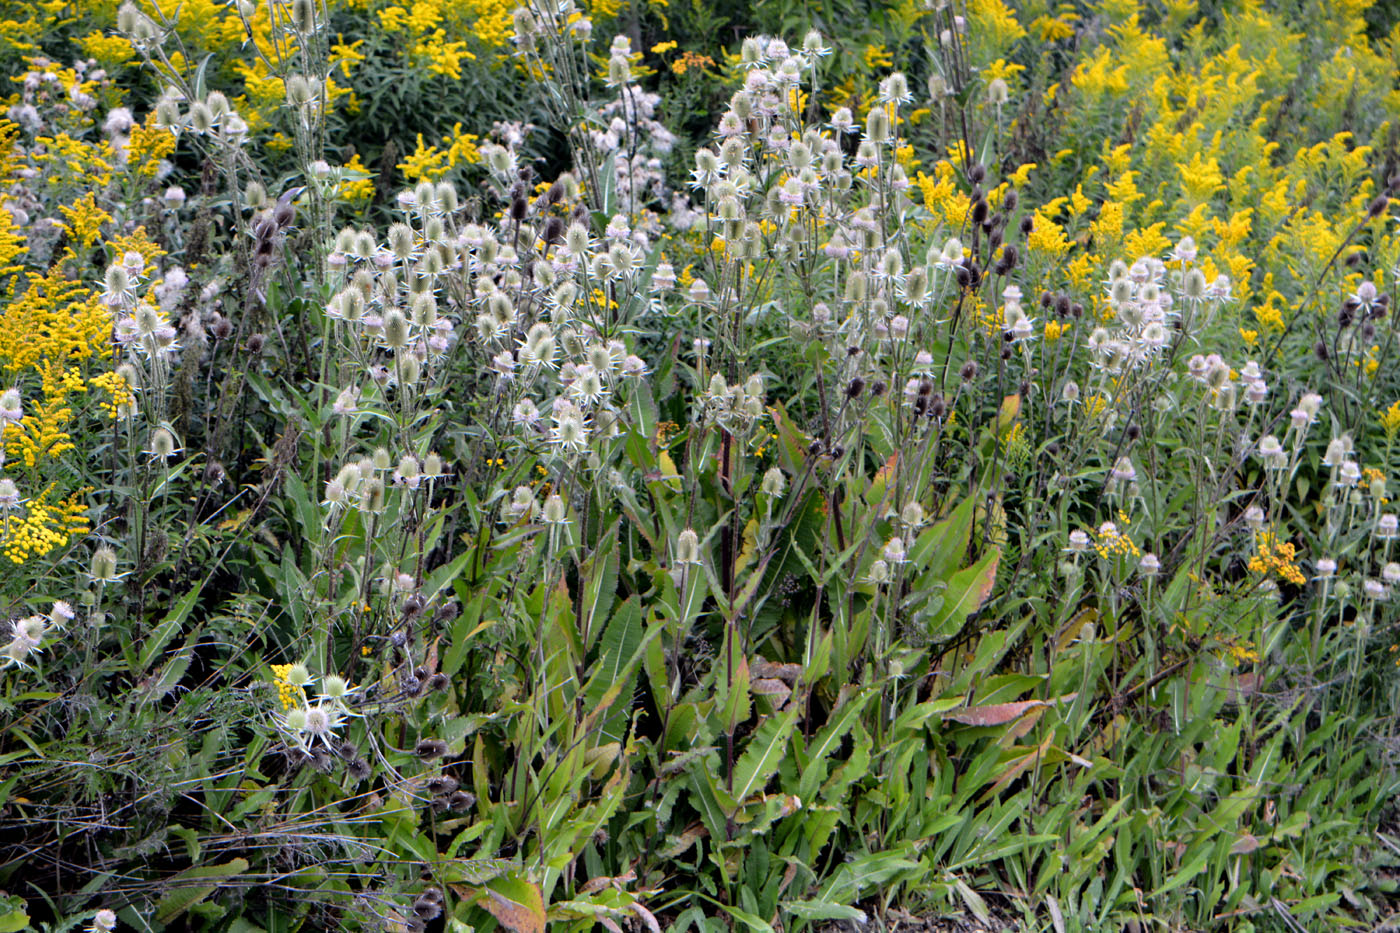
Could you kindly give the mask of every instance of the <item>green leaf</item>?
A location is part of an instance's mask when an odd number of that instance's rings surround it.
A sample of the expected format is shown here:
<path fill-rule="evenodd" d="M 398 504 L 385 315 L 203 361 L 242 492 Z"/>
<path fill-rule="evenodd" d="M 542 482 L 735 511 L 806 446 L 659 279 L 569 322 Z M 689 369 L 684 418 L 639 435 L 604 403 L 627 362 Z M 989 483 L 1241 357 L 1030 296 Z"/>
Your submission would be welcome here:
<path fill-rule="evenodd" d="M 785 756 L 796 724 L 798 708 L 793 709 L 768 719 L 753 733 L 743 754 L 735 766 L 731 788 L 731 801 L 725 801 L 728 814 L 731 818 L 741 805 L 752 795 L 762 791 L 773 774 L 777 771 Z"/>
<path fill-rule="evenodd" d="M 634 671 L 637 654 L 643 639 L 642 611 L 636 599 L 630 598 L 620 605 L 605 629 L 599 644 L 600 656 L 594 667 L 586 688 L 586 696 L 589 711 L 597 709 L 608 689 L 620 685 L 626 689 Z M 614 711 L 605 723 L 602 731 L 609 739 L 620 741 L 626 725 L 626 707 Z"/>
<path fill-rule="evenodd" d="M 970 495 L 945 519 L 936 523 L 921 533 L 910 549 L 909 559 L 912 564 L 935 579 L 944 579 L 960 568 L 967 552 L 975 516 L 976 497 Z"/>
<path fill-rule="evenodd" d="M 16 933 L 23 930 L 30 929 L 29 918 L 24 900 L 13 894 L 0 899 L 0 933 Z"/>
<path fill-rule="evenodd" d="M 1158 898 L 1190 882 L 1203 871 L 1209 858 L 1209 851 L 1205 851 L 1176 872 L 1159 888 L 1149 896 L 1154 899 Z"/>
<path fill-rule="evenodd" d="M 485 895 L 481 903 L 497 920 L 504 927 L 514 933 L 544 933 L 547 920 L 543 894 L 539 886 L 519 876 L 504 876 L 495 878 L 487 882 L 483 890 Z"/>
<path fill-rule="evenodd" d="M 516 867 L 514 863 L 505 859 L 453 859 L 442 867 L 442 879 L 449 883 L 463 883 L 475 885 L 481 885 L 510 872 Z"/>
<path fill-rule="evenodd" d="M 796 427 L 781 401 L 775 401 L 772 407 L 772 416 L 778 439 L 777 447 L 780 463 L 789 476 L 800 476 L 805 472 L 806 454 L 811 438 Z"/>
<path fill-rule="evenodd" d="M 955 573 L 950 577 L 942 606 L 929 623 L 929 633 L 936 638 L 950 638 L 962 629 L 970 615 L 978 609 L 990 594 L 995 583 L 1000 551 L 993 549 L 974 565 Z"/>
<path fill-rule="evenodd" d="M 201 581 L 180 599 L 142 645 L 138 661 L 138 671 L 143 673 L 149 668 L 163 648 L 181 631 L 184 623 L 200 596 L 204 583 Z"/>
<path fill-rule="evenodd" d="M 797 917 L 807 920 L 850 920 L 862 925 L 868 922 L 867 913 L 854 907 L 813 899 L 787 902 L 782 904 L 783 909 Z"/>
<path fill-rule="evenodd" d="M 827 758 L 841 746 L 842 741 L 858 720 L 864 709 L 875 695 L 876 691 L 868 689 L 859 692 L 836 710 L 825 725 L 800 756 L 801 774 L 797 793 L 803 801 L 811 801 L 826 778 L 828 771 Z"/>
<path fill-rule="evenodd" d="M 242 858 L 236 858 L 220 865 L 202 866 L 186 870 L 172 877 L 168 884 L 176 889 L 159 901 L 156 907 L 156 919 L 162 923 L 169 923 L 183 914 L 193 906 L 210 896 L 221 884 L 249 869 L 249 862 Z"/>
<path fill-rule="evenodd" d="M 877 888 L 883 888 L 903 880 L 913 880 L 927 873 L 927 869 L 918 862 L 909 858 L 913 851 L 911 844 L 896 849 L 858 856 L 850 861 L 840 864 L 818 896 L 819 900 L 838 903 L 848 903 L 857 901 L 865 894 Z"/>
<path fill-rule="evenodd" d="M 617 524 L 613 525 L 589 557 L 583 562 L 580 572 L 584 581 L 583 586 L 582 617 L 579 621 L 585 634 L 584 643 L 585 652 L 590 649 L 601 628 L 601 621 L 611 613 L 616 597 L 620 560 L 618 549 Z"/>
<path fill-rule="evenodd" d="M 726 642 L 714 659 L 715 676 L 720 726 L 728 734 L 733 734 L 739 725 L 747 721 L 751 713 L 750 676 L 748 664 L 742 653 L 736 626 L 730 624 L 726 629 Z"/>
<path fill-rule="evenodd" d="M 774 933 L 773 927 L 761 918 L 754 914 L 737 907 L 721 905 L 725 911 L 751 929 L 763 933 Z"/>

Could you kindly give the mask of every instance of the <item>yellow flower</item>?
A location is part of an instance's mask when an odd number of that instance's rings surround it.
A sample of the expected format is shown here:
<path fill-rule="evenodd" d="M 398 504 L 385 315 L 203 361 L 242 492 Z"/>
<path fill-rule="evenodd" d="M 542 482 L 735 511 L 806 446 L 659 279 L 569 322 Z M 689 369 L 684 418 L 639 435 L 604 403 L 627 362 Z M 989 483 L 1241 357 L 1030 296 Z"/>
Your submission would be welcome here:
<path fill-rule="evenodd" d="M 288 664 L 281 665 L 270 665 L 274 675 L 274 684 L 277 690 L 279 703 L 284 711 L 305 705 L 306 700 L 305 692 L 301 685 L 291 683 L 289 677 L 291 670 L 296 665 Z"/>
<path fill-rule="evenodd" d="M 1072 38 L 1074 34 L 1074 27 L 1062 19 L 1053 18 L 1048 16 L 1041 16 L 1031 22 L 1031 28 L 1038 36 L 1042 42 L 1052 42 Z M 1073 17 L 1073 14 L 1067 14 L 1066 18 Z"/>
<path fill-rule="evenodd" d="M 1069 250 L 1071 245 L 1062 228 L 1041 214 L 1037 213 L 1033 229 L 1027 238 L 1027 246 L 1030 251 L 1056 259 L 1063 257 Z"/>
<path fill-rule="evenodd" d="M 43 360 L 62 362 L 68 360 L 79 361 L 110 354 L 111 316 L 96 294 L 64 273 L 64 267 L 77 259 L 69 249 L 44 275 L 31 277 L 24 291 L 11 299 L 0 310 L 0 370 L 13 374 L 40 365 Z"/>
<path fill-rule="evenodd" d="M 459 164 L 471 164 L 480 160 L 476 145 L 477 135 L 462 133 L 462 123 L 456 123 L 451 133 L 442 138 L 445 149 L 425 145 L 422 135 L 418 133 L 416 151 L 397 166 L 412 181 L 425 179 L 437 181 Z"/>
<path fill-rule="evenodd" d="M 1140 557 L 1141 553 L 1139 549 L 1126 534 L 1119 531 L 1115 524 L 1107 522 L 1094 532 L 1095 539 L 1094 547 L 1099 556 L 1106 559 L 1118 557 Z M 1120 522 L 1126 524 L 1126 515 L 1120 511 Z"/>
<path fill-rule="evenodd" d="M 995 48 L 1001 49 L 1026 35 L 1025 29 L 1019 24 L 1013 11 L 1001 0 L 970 0 L 967 7 L 971 34 L 987 36 Z"/>
<path fill-rule="evenodd" d="M 368 201 L 374 196 L 375 186 L 368 168 L 362 164 L 360 154 L 356 153 L 349 162 L 344 165 L 347 177 L 341 183 L 339 189 L 340 196 L 346 200 L 352 202 Z"/>
<path fill-rule="evenodd" d="M 692 70 L 703 70 L 714 65 L 714 59 L 709 56 L 700 54 L 687 50 L 681 56 L 671 63 L 670 68 L 675 75 L 683 75 Z"/>
<path fill-rule="evenodd" d="M 462 80 L 461 65 L 463 60 L 475 60 L 475 55 L 466 49 L 466 41 L 447 41 L 445 29 L 437 28 L 431 34 L 413 45 L 412 53 L 416 59 L 428 61 L 426 68 L 428 72 L 449 77 L 455 80 Z"/>
<path fill-rule="evenodd" d="M 108 370 L 89 379 L 89 386 L 103 390 L 108 398 L 100 403 L 110 420 L 116 420 L 132 410 L 135 403 L 135 396 L 130 385 L 120 373 Z"/>
<path fill-rule="evenodd" d="M 1217 160 L 1213 156 L 1204 160 L 1198 151 L 1193 156 L 1189 163 L 1180 163 L 1176 166 L 1181 178 L 1183 188 L 1190 202 L 1195 204 L 1207 201 L 1218 191 L 1224 187 L 1224 178 Z"/>
<path fill-rule="evenodd" d="M 85 515 L 86 509 L 78 500 L 90 490 L 86 488 L 74 492 L 64 499 L 54 501 L 55 484 L 50 484 L 45 490 L 25 503 L 23 516 L 13 517 L 0 529 L 0 550 L 14 564 L 23 564 L 32 557 L 42 557 L 59 548 L 67 546 L 75 535 L 86 533 L 90 528 Z"/>
<path fill-rule="evenodd" d="M 1105 203 L 1100 209 L 1099 215 L 1092 225 L 1091 230 L 1096 241 L 1096 246 L 1102 248 L 1103 243 L 1116 243 L 1122 236 L 1124 220 L 1124 210 L 1121 203 L 1111 201 Z"/>
<path fill-rule="evenodd" d="M 1388 443 L 1393 442 L 1400 431 L 1400 401 L 1396 401 L 1381 414 L 1381 423 Z"/>
<path fill-rule="evenodd" d="M 1128 64 L 1112 67 L 1112 51 L 1107 46 L 1099 46 L 1089 60 L 1080 64 L 1071 75 L 1071 84 L 1091 98 L 1096 98 L 1108 95 L 1115 96 L 1125 94 L 1128 90 Z"/>
<path fill-rule="evenodd" d="M 133 126 L 127 148 L 127 169 L 144 178 L 153 178 L 159 173 L 162 161 L 176 149 L 176 138 L 172 131 L 155 125 L 153 112 L 146 119 L 144 123 Z"/>
<path fill-rule="evenodd" d="M 100 226 L 113 220 L 109 214 L 97 207 L 94 193 L 89 191 L 71 206 L 60 206 L 59 210 L 69 222 L 62 226 L 68 236 L 85 248 L 90 247 L 95 244 L 100 234 Z"/>
<path fill-rule="evenodd" d="M 982 79 L 987 83 L 1000 78 L 1010 84 L 1016 80 L 1016 75 L 1026 70 L 1024 65 L 1008 63 L 1003 59 L 998 58 L 983 69 Z"/>
<path fill-rule="evenodd" d="M 332 66 L 339 65 L 344 76 L 348 81 L 351 77 L 352 68 L 363 62 L 366 56 L 358 50 L 365 40 L 360 39 L 348 44 L 345 43 L 343 35 L 337 35 L 337 42 L 331 46 L 328 58 Z"/>
<path fill-rule="evenodd" d="M 1164 234 L 1165 222 L 1158 222 L 1148 227 L 1134 231 L 1125 238 L 1124 245 L 1124 254 L 1130 257 L 1151 256 L 1160 255 L 1170 247 L 1171 242 Z"/>
<path fill-rule="evenodd" d="M 1276 534 L 1270 529 L 1265 529 L 1256 533 L 1256 554 L 1250 558 L 1248 565 L 1249 569 L 1264 576 L 1274 573 L 1282 579 L 1300 586 L 1305 583 L 1306 579 L 1296 561 L 1296 550 L 1293 544 L 1279 541 Z"/>
<path fill-rule="evenodd" d="M 124 37 L 106 34 L 98 30 L 89 34 L 78 41 L 85 55 L 94 59 L 105 68 L 114 69 L 132 59 L 136 54 L 130 41 Z"/>
<path fill-rule="evenodd" d="M 872 69 L 893 67 L 893 59 L 883 44 L 871 44 L 866 46 L 863 55 L 863 59 L 866 67 Z"/>

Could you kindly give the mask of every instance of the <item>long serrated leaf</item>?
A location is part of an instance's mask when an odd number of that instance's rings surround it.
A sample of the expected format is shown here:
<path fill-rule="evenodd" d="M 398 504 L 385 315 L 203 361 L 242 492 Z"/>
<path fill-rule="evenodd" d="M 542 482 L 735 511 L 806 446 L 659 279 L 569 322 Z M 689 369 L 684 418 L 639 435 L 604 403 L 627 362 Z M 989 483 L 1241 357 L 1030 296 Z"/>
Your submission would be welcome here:
<path fill-rule="evenodd" d="M 200 581 L 174 605 L 162 622 L 158 624 L 143 644 L 138 659 L 139 672 L 144 673 L 149 668 L 163 648 L 181 631 L 184 623 L 198 600 L 203 588 L 203 581 Z"/>
<path fill-rule="evenodd" d="M 584 579 L 582 611 L 580 620 L 584 633 L 584 650 L 590 650 L 602 627 L 602 621 L 610 615 L 615 601 L 620 562 L 617 543 L 617 527 L 615 523 L 582 566 L 581 572 Z"/>
<path fill-rule="evenodd" d="M 795 708 L 784 713 L 771 717 L 755 730 L 743 754 L 735 766 L 730 795 L 735 806 L 728 815 L 732 816 L 748 797 L 763 790 L 767 782 L 778 769 L 787 753 L 799 710 Z"/>
<path fill-rule="evenodd" d="M 947 518 L 934 524 L 919 535 L 909 552 L 909 562 L 934 579 L 945 579 L 958 570 L 967 554 L 975 514 L 976 496 L 968 496 Z"/>
<path fill-rule="evenodd" d="M 826 724 L 804 750 L 804 761 L 798 792 L 803 802 L 810 802 L 826 778 L 828 772 L 827 759 L 840 745 L 876 692 L 868 689 L 859 693 L 836 710 Z"/>
<path fill-rule="evenodd" d="M 619 606 L 604 631 L 599 642 L 600 655 L 590 675 L 585 691 L 590 710 L 598 707 L 610 689 L 627 690 L 635 673 L 635 666 L 641 659 L 638 653 L 643 641 L 642 611 L 637 601 L 630 598 Z M 625 705 L 607 717 L 602 732 L 611 739 L 620 740 L 626 721 Z"/>
<path fill-rule="evenodd" d="M 158 921 L 168 923 L 182 915 L 191 907 L 201 902 L 214 893 L 220 883 L 245 872 L 249 867 L 249 862 L 242 858 L 236 858 L 220 865 L 202 866 L 186 870 L 174 876 L 168 884 L 176 888 L 158 902 L 155 914 Z"/>
<path fill-rule="evenodd" d="M 974 565 L 955 573 L 949 578 L 943 604 L 938 612 L 929 623 L 930 634 L 940 638 L 952 637 L 962 628 L 970 614 L 978 609 L 990 594 L 996 580 L 997 567 L 1000 557 L 1000 551 L 993 549 Z"/>

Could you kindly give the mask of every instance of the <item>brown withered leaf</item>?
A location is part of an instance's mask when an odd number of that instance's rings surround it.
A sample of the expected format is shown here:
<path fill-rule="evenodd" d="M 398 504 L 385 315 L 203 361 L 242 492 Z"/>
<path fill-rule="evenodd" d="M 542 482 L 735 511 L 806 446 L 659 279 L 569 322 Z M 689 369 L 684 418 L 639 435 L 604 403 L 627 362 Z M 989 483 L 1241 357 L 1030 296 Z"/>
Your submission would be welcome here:
<path fill-rule="evenodd" d="M 1258 838 L 1251 834 L 1242 834 L 1233 844 L 1230 851 L 1232 855 L 1243 855 L 1252 853 L 1260 848 L 1262 844 Z"/>
<path fill-rule="evenodd" d="M 632 911 L 641 917 L 647 928 L 650 933 L 661 933 L 661 929 L 658 921 L 654 914 L 641 904 L 633 901 L 629 906 Z"/>
<path fill-rule="evenodd" d="M 1017 720 L 1031 710 L 1042 709 L 1060 703 L 1070 703 L 1078 694 L 1068 694 L 1049 701 L 1034 700 L 978 706 L 972 706 L 951 710 L 942 714 L 943 718 L 964 724 L 981 727 L 1004 725 Z"/>
<path fill-rule="evenodd" d="M 1044 714 L 1045 707 L 1036 707 L 1014 721 L 998 741 L 1003 747 L 1009 747 L 1030 732 Z"/>
<path fill-rule="evenodd" d="M 780 679 L 790 686 L 794 685 L 803 673 L 803 665 L 795 663 L 777 663 L 771 662 L 760 656 L 753 660 L 750 667 L 751 673 L 755 678 L 766 679 Z"/>
<path fill-rule="evenodd" d="M 772 698 L 775 708 L 782 709 L 785 705 L 792 692 L 791 688 L 781 680 L 770 678 L 755 679 L 750 686 L 751 692 L 756 696 L 767 696 Z"/>
<path fill-rule="evenodd" d="M 943 718 L 964 724 L 981 727 L 1004 725 L 1018 719 L 1030 710 L 1043 708 L 1046 704 L 1038 700 L 965 707 L 945 712 Z"/>
<path fill-rule="evenodd" d="M 589 880 L 579 889 L 581 894 L 592 894 L 610 886 L 620 889 L 627 884 L 636 880 L 637 876 L 635 871 L 630 870 L 624 874 L 617 876 L 600 876 Z"/>
<path fill-rule="evenodd" d="M 668 838 L 666 845 L 660 850 L 659 854 L 662 858 L 673 859 L 685 853 L 701 839 L 708 836 L 708 831 L 701 823 L 697 822 L 686 829 L 677 836 Z"/>
<path fill-rule="evenodd" d="M 481 901 L 481 905 L 496 918 L 501 925 L 513 933 L 545 933 L 546 925 L 546 915 L 542 895 L 537 886 L 528 885 L 528 890 L 520 901 L 489 888 L 485 890 L 487 897 Z"/>

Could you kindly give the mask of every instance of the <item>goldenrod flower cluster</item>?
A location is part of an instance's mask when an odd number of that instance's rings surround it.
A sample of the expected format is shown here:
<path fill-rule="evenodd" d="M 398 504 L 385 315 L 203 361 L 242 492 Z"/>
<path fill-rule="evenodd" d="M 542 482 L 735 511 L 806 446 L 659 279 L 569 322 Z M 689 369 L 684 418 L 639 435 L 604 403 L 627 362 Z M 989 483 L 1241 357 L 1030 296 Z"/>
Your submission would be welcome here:
<path fill-rule="evenodd" d="M 1103 522 L 1094 534 L 1094 547 L 1099 556 L 1106 559 L 1111 559 L 1121 557 L 1132 558 L 1141 557 L 1141 551 L 1125 532 L 1120 531 L 1116 523 L 1112 522 Z"/>
<path fill-rule="evenodd" d="M 1388 443 L 1392 443 L 1400 432 L 1400 401 L 1396 401 L 1380 414 L 1381 425 Z"/>
<path fill-rule="evenodd" d="M 1273 573 L 1281 579 L 1300 586 L 1307 581 L 1296 561 L 1296 547 L 1291 543 L 1280 541 L 1275 533 L 1269 529 L 1261 529 L 1256 535 L 1255 540 L 1257 551 L 1249 560 L 1248 566 L 1251 571 L 1266 577 Z"/>
<path fill-rule="evenodd" d="M 131 386 L 123 374 L 117 371 L 107 371 L 94 376 L 90 381 L 90 386 L 105 391 L 106 397 L 100 403 L 110 420 L 116 420 L 131 412 L 136 400 Z"/>
<path fill-rule="evenodd" d="M 301 685 L 292 683 L 289 678 L 291 671 L 296 665 L 290 664 L 270 665 L 274 675 L 274 682 L 278 695 L 278 699 L 283 710 L 286 711 L 304 706 L 306 701 L 305 691 Z"/>
<path fill-rule="evenodd" d="M 80 500 L 88 490 L 80 490 L 59 501 L 51 501 L 54 487 L 51 483 L 43 492 L 26 503 L 23 516 L 8 518 L 0 529 L 0 550 L 11 563 L 20 565 L 35 557 L 42 557 L 59 548 L 67 546 L 75 535 L 83 534 L 91 530 L 86 517 L 86 506 Z"/>
<path fill-rule="evenodd" d="M 416 150 L 397 166 L 407 178 L 413 181 L 429 180 L 437 181 L 459 165 L 477 163 L 481 159 L 477 148 L 478 136 L 462 132 L 462 123 L 455 124 L 452 131 L 441 138 L 441 146 L 426 146 L 422 133 L 418 134 Z"/>

